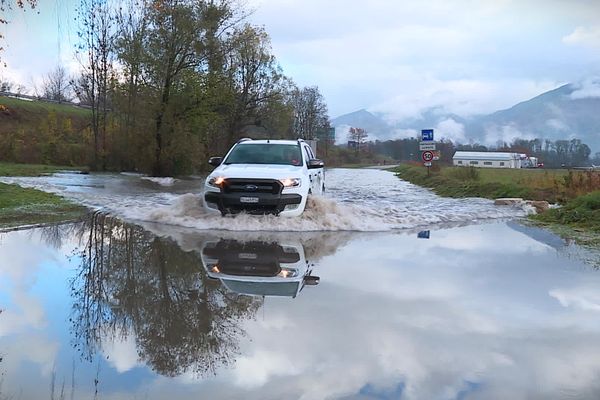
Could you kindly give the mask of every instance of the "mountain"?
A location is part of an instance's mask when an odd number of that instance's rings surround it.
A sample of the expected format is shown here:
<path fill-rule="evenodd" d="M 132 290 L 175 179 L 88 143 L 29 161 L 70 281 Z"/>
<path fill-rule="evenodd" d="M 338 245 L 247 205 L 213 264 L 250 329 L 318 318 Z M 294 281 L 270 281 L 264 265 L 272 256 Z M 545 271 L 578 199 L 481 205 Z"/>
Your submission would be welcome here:
<path fill-rule="evenodd" d="M 344 127 L 348 126 L 362 128 L 368 132 L 370 139 L 379 139 L 388 137 L 391 128 L 385 120 L 379 116 L 373 114 L 364 109 L 362 109 L 357 111 L 346 114 L 333 119 L 330 122 L 333 127 Z"/>
<path fill-rule="evenodd" d="M 436 128 L 436 139 L 444 137 L 464 143 L 473 141 L 489 145 L 502 141 L 510 142 L 515 138 L 531 139 L 536 138 L 552 140 L 578 138 L 588 145 L 593 152 L 600 151 L 600 81 L 596 80 L 581 84 L 568 84 L 541 94 L 529 100 L 517 104 L 512 107 L 489 114 L 468 118 L 446 112 L 440 107 L 427 109 L 417 116 L 394 123 L 388 123 L 384 115 L 373 113 L 363 110 L 343 115 L 332 120 L 331 124 L 336 127 L 349 126 L 359 127 L 367 129 L 370 140 L 378 139 L 383 140 L 417 135 L 420 129 Z"/>
<path fill-rule="evenodd" d="M 552 140 L 579 138 L 595 151 L 600 151 L 600 96 L 591 95 L 580 86 L 571 84 L 567 84 L 520 103 L 508 109 L 495 112 L 472 120 L 465 127 L 467 137 L 487 143 L 493 143 L 494 139 L 509 140 L 514 136 L 525 138 L 540 138 Z"/>

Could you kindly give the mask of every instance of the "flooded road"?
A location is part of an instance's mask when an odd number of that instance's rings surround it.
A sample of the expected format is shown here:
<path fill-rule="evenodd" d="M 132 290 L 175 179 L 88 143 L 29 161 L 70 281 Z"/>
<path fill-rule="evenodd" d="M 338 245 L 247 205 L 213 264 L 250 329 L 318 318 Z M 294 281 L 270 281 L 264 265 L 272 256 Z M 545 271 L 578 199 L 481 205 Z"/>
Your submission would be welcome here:
<path fill-rule="evenodd" d="M 600 274 L 583 251 L 542 230 L 524 226 L 515 219 L 527 210 L 495 207 L 487 200 L 445 200 L 399 180 L 387 172 L 338 170 L 328 173 L 328 198 L 318 200 L 310 214 L 297 223 L 269 218 L 215 218 L 204 216 L 189 194 L 199 181 L 177 181 L 168 187 L 133 176 L 64 176 L 27 181 L 29 185 L 60 190 L 99 209 L 83 222 L 0 234 L 0 399 L 237 399 L 596 399 L 600 397 Z M 416 233 L 428 225 L 429 235 Z"/>
<path fill-rule="evenodd" d="M 453 199 L 436 196 L 432 192 L 396 178 L 391 172 L 365 169 L 334 169 L 326 171 L 326 196 L 315 200 L 308 206 L 308 210 L 300 218 L 282 219 L 271 216 L 260 217 L 248 216 L 232 219 L 206 214 L 201 206 L 199 194 L 203 193 L 203 179 L 177 180 L 170 178 L 154 181 L 138 175 L 110 174 L 95 175 L 59 174 L 52 177 L 14 178 L 0 177 L 0 182 L 14 183 L 60 194 L 81 203 L 130 221 L 156 222 L 199 229 L 286 231 L 384 231 L 415 228 L 435 224 L 465 224 L 493 219 L 512 218 L 526 215 L 531 210 L 520 208 L 494 206 L 493 201 L 484 199 Z"/>

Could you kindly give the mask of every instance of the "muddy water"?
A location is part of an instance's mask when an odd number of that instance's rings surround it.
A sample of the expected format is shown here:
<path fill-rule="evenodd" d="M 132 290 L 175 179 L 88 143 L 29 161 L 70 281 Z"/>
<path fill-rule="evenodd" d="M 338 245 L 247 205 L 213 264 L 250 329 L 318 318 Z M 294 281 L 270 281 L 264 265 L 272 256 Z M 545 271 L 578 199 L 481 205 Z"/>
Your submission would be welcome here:
<path fill-rule="evenodd" d="M 398 179 L 390 172 L 378 170 L 333 169 L 326 172 L 327 196 L 313 200 L 306 213 L 300 218 L 286 220 L 270 216 L 263 217 L 249 216 L 232 219 L 206 214 L 201 203 L 203 179 L 152 181 L 137 175 L 93 175 L 59 174 L 52 177 L 32 178 L 0 178 L 2 182 L 15 183 L 60 194 L 94 208 L 103 210 L 121 218 L 133 221 L 156 222 L 199 229 L 285 231 L 386 231 L 400 229 L 412 229 L 433 224 L 465 224 L 493 219 L 512 218 L 526 215 L 530 209 L 494 206 L 492 201 L 483 199 L 453 199 L 441 198 L 426 190 Z"/>
<path fill-rule="evenodd" d="M 0 399 L 239 399 L 596 399 L 600 397 L 600 277 L 594 256 L 544 231 L 522 225 L 517 218 L 527 210 L 495 207 L 487 200 L 444 200 L 381 171 L 333 170 L 328 173 L 328 197 L 316 201 L 300 221 L 265 218 L 214 218 L 203 213 L 197 202 L 200 180 L 151 182 L 138 176 L 89 176 L 63 175 L 40 179 L 22 179 L 19 183 L 56 191 L 101 210 L 80 223 L 0 234 Z"/>

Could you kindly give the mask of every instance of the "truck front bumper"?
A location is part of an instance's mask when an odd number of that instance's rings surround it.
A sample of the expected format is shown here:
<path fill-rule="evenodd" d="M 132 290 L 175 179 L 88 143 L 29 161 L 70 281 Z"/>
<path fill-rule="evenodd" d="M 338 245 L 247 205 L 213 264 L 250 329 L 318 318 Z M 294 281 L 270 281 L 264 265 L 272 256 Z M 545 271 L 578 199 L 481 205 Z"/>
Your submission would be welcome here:
<path fill-rule="evenodd" d="M 244 212 L 251 214 L 271 214 L 278 215 L 283 212 L 287 206 L 297 206 L 288 208 L 294 209 L 301 206 L 302 198 L 301 194 L 283 194 L 261 193 L 239 193 L 205 192 L 204 199 L 209 208 L 216 208 L 220 211 L 222 215 Z"/>

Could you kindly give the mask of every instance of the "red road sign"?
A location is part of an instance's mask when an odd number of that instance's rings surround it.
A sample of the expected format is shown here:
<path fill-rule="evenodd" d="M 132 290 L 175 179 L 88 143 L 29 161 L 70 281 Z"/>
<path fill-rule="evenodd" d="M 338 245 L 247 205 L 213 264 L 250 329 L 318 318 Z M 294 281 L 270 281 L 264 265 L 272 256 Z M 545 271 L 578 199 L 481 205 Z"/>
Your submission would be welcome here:
<path fill-rule="evenodd" d="M 432 161 L 434 157 L 434 153 L 431 151 L 424 151 L 422 154 L 422 159 L 424 162 L 428 162 Z"/>

